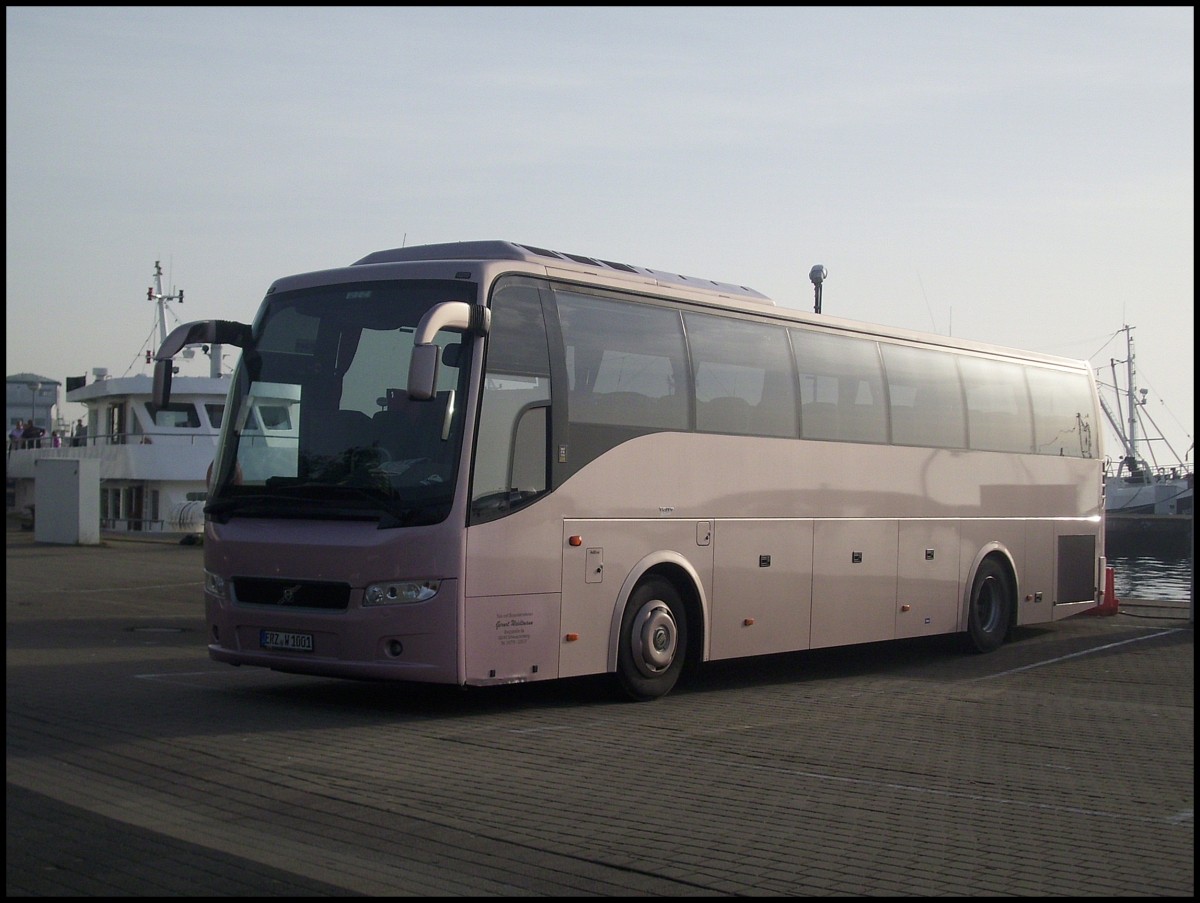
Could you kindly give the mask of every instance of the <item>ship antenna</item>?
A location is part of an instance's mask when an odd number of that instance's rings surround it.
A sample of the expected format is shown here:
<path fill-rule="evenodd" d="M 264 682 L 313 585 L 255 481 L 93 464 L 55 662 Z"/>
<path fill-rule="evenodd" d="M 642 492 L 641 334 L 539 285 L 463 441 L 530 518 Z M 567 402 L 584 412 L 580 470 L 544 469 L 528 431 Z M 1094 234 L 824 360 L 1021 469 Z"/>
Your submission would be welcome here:
<path fill-rule="evenodd" d="M 159 347 L 163 344 L 167 336 L 165 309 L 167 301 L 177 301 L 182 305 L 184 297 L 184 293 L 182 289 L 172 294 L 164 294 L 162 287 L 162 270 L 160 261 L 155 260 L 154 285 L 148 288 L 147 299 L 155 302 L 157 306 L 159 333 Z"/>

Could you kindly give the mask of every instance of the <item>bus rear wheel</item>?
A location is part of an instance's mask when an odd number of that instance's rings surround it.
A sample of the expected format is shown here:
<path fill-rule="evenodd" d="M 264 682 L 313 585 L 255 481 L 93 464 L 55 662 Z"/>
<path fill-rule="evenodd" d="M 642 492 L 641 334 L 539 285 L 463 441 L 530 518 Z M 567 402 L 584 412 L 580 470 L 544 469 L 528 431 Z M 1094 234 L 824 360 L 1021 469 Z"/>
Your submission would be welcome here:
<path fill-rule="evenodd" d="M 985 559 L 980 565 L 972 585 L 968 614 L 968 637 L 970 646 L 974 651 L 985 653 L 993 651 L 1002 645 L 1009 631 L 1013 601 L 1012 591 L 1007 571 L 994 559 Z"/>
<path fill-rule="evenodd" d="M 639 702 L 665 696 L 675 685 L 683 668 L 687 646 L 687 625 L 683 601 L 675 588 L 666 578 L 651 576 L 637 585 L 631 595 L 624 611 L 618 642 L 617 675 L 619 685 L 627 696 Z"/>

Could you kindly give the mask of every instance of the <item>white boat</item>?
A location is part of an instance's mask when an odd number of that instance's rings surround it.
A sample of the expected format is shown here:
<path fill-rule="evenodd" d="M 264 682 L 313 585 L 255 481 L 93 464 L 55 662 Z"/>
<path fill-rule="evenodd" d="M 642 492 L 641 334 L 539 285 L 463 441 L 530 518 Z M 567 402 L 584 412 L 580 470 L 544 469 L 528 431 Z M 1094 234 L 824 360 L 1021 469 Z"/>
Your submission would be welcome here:
<path fill-rule="evenodd" d="M 1181 457 L 1164 437 L 1145 408 L 1147 391 L 1137 388 L 1133 328 L 1127 325 L 1122 328 L 1125 333 L 1127 353 L 1124 362 L 1110 361 L 1113 377 L 1111 385 L 1101 382 L 1101 405 L 1120 446 L 1121 454 L 1106 461 L 1105 498 L 1107 551 L 1109 555 L 1167 553 L 1190 547 L 1194 507 L 1194 463 L 1186 459 L 1194 446 Z M 1117 377 L 1117 363 L 1125 363 L 1124 385 Z"/>
<path fill-rule="evenodd" d="M 67 391 L 65 400 L 86 406 L 86 436 L 78 440 L 69 435 L 57 449 L 45 437 L 38 448 L 19 448 L 9 451 L 6 471 L 12 502 L 17 510 L 34 516 L 36 461 L 43 459 L 98 459 L 100 482 L 100 530 L 109 533 L 153 533 L 195 535 L 202 532 L 206 474 L 214 456 L 230 379 L 221 369 L 221 345 L 207 349 L 207 376 L 185 372 L 205 364 L 204 358 L 181 359 L 172 383 L 172 400 L 168 410 L 155 410 L 152 399 L 152 376 L 148 373 L 111 378 L 103 367 L 92 371 L 93 381 Z M 183 292 L 164 294 L 161 267 L 156 261 L 153 286 L 146 294 L 157 305 L 158 343 L 144 347 L 147 362 L 167 334 L 166 308 L 169 301 L 182 301 Z"/>

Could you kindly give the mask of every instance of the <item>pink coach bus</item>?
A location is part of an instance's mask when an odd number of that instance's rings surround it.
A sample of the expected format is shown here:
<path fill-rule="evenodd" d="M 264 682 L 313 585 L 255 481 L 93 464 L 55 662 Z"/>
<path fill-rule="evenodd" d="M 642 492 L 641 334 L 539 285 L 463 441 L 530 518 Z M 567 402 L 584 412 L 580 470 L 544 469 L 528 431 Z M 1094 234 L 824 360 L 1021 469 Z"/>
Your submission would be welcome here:
<path fill-rule="evenodd" d="M 1094 607 L 1102 599 L 1104 493 L 1096 387 L 1087 363 L 787 309 L 745 287 L 497 240 L 402 248 L 370 254 L 350 266 L 282 278 L 270 286 L 251 326 L 222 320 L 185 324 L 169 335 L 156 356 L 156 405 L 169 405 L 171 358 L 189 344 L 224 343 L 243 349 L 231 385 L 205 509 L 205 599 L 209 654 L 217 661 L 304 674 L 480 686 L 608 673 L 620 691 L 639 701 L 668 694 L 684 670 L 707 661 L 937 634 L 961 633 L 968 647 L 984 653 L 999 647 L 1014 626 L 1054 621 Z"/>

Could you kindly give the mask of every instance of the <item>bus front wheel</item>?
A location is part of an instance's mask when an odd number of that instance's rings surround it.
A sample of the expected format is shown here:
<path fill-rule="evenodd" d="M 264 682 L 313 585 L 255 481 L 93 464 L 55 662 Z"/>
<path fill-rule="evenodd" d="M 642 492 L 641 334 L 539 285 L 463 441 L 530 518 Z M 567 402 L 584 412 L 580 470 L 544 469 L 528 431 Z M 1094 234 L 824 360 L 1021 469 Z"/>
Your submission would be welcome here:
<path fill-rule="evenodd" d="M 993 559 L 985 559 L 980 565 L 972 585 L 968 614 L 968 635 L 970 647 L 975 651 L 982 653 L 993 651 L 1001 646 L 1009 630 L 1013 600 L 1009 577 L 1005 569 Z"/>
<path fill-rule="evenodd" d="M 638 584 L 632 593 L 624 611 L 618 642 L 617 675 L 620 687 L 628 697 L 638 701 L 654 699 L 665 695 L 674 687 L 683 668 L 687 643 L 687 625 L 683 602 L 675 587 L 664 578 L 653 576 Z"/>

